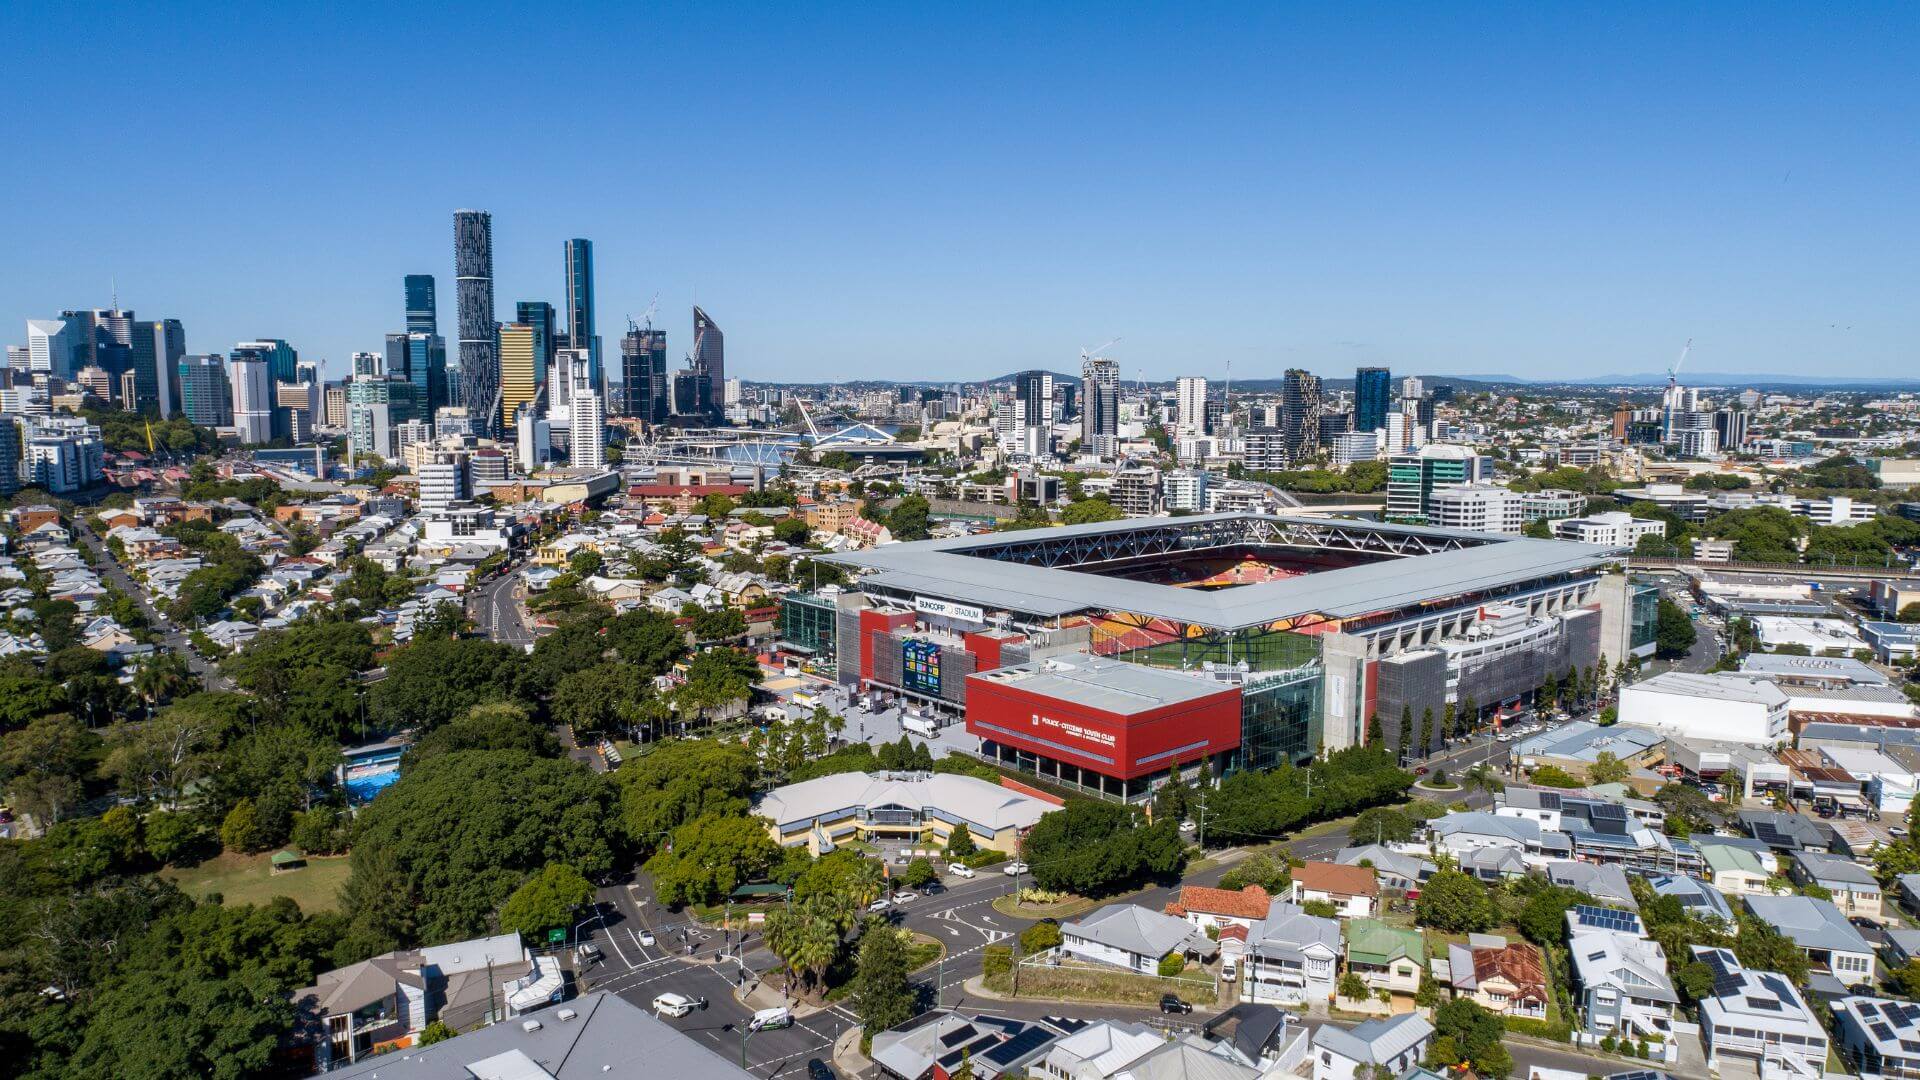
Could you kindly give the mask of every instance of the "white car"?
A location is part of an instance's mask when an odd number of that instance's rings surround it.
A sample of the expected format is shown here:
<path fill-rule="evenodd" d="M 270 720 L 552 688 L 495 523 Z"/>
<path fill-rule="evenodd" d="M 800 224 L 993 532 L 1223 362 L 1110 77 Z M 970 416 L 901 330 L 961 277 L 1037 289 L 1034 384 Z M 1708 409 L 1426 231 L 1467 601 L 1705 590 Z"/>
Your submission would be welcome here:
<path fill-rule="evenodd" d="M 918 898 L 919 895 L 909 890 L 901 890 L 893 894 L 892 899 L 894 903 L 904 903 L 912 901 Z"/>
<path fill-rule="evenodd" d="M 1191 833 L 1195 832 L 1197 827 L 1195 822 L 1190 821 L 1183 821 L 1179 826 L 1179 831 L 1183 833 Z"/>
<path fill-rule="evenodd" d="M 639 941 L 642 946 L 650 947 L 655 945 L 655 938 L 650 930 L 642 930 L 639 935 Z"/>
<path fill-rule="evenodd" d="M 655 1013 L 673 1017 L 684 1017 L 696 1009 L 704 1007 L 704 1001 L 676 993 L 669 992 L 658 995 L 651 1004 Z"/>
<path fill-rule="evenodd" d="M 1006 864 L 1003 869 L 1003 873 L 1009 876 L 1016 876 L 1029 872 L 1029 865 L 1021 861 L 1014 861 Z"/>
<path fill-rule="evenodd" d="M 873 913 L 883 912 L 892 906 L 892 902 L 888 899 L 884 897 L 879 897 L 868 905 L 867 910 Z"/>
<path fill-rule="evenodd" d="M 947 868 L 948 872 L 960 878 L 971 879 L 976 876 L 976 871 L 964 863 L 950 863 Z"/>

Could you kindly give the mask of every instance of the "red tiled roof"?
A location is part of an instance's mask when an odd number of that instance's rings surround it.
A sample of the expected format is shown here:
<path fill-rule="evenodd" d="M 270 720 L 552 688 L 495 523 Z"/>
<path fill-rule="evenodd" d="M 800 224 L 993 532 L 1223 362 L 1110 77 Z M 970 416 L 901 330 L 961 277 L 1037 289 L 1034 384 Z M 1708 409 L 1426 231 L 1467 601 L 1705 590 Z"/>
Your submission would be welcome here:
<path fill-rule="evenodd" d="M 1482 983 L 1496 974 L 1515 986 L 1517 997 L 1544 999 L 1547 993 L 1543 967 L 1538 950 L 1533 945 L 1515 942 L 1502 949 L 1477 949 L 1472 951 L 1475 979 Z"/>
<path fill-rule="evenodd" d="M 1379 893 L 1374 870 L 1370 867 L 1321 862 L 1308 862 L 1294 871 L 1293 878 L 1303 891 L 1316 891 L 1339 895 L 1377 897 Z"/>
<path fill-rule="evenodd" d="M 1168 913 L 1178 915 L 1192 912 L 1250 919 L 1266 918 L 1273 899 L 1263 887 L 1253 883 L 1238 891 L 1216 888 L 1190 885 L 1182 887 L 1178 900 L 1167 905 Z"/>

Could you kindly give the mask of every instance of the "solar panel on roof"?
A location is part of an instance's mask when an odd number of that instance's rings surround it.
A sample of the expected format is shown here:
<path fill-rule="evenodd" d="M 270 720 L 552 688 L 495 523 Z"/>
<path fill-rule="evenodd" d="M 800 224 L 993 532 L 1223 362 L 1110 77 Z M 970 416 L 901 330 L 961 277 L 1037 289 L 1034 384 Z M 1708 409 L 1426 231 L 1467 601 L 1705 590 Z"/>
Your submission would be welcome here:
<path fill-rule="evenodd" d="M 1593 905 L 1579 905 L 1574 908 L 1577 919 L 1583 925 L 1609 930 L 1634 932 L 1639 930 L 1639 919 L 1635 913 L 1618 909 L 1604 908 Z"/>
<path fill-rule="evenodd" d="M 1562 810 L 1562 798 L 1559 793 L 1549 792 L 1540 792 L 1539 797 L 1540 808 L 1551 810 Z"/>
<path fill-rule="evenodd" d="M 1048 1043 L 1055 1037 L 1051 1031 L 1038 1026 L 1033 1026 L 993 1048 L 981 1056 L 983 1060 L 997 1064 L 1010 1063 Z"/>
<path fill-rule="evenodd" d="M 1746 1001 L 1749 1007 L 1766 1011 L 1781 1011 L 1781 1005 L 1773 999 L 1763 998 L 1747 997 Z"/>
<path fill-rule="evenodd" d="M 1883 1040 L 1890 1040 L 1894 1038 L 1892 1029 L 1885 1022 L 1875 1022 L 1870 1025 L 1870 1029 L 1875 1036 Z"/>
<path fill-rule="evenodd" d="M 977 1033 L 977 1029 L 971 1024 L 962 1024 L 941 1035 L 940 1040 L 943 1045 L 951 1047 L 974 1037 Z"/>

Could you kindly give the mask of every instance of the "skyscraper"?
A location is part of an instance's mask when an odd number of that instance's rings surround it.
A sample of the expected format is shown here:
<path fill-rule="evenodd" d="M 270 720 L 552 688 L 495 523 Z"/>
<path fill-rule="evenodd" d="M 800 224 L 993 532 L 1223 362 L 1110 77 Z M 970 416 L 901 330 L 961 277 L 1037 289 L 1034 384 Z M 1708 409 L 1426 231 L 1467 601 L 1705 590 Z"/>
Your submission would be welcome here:
<path fill-rule="evenodd" d="M 1176 421 L 1178 432 L 1183 435 L 1195 436 L 1207 433 L 1205 415 L 1208 387 L 1205 377 L 1183 376 L 1176 379 Z"/>
<path fill-rule="evenodd" d="M 564 361 L 556 368 L 560 345 L 559 327 L 553 305 L 544 301 L 521 300 L 516 303 L 516 323 L 532 328 L 534 335 L 534 356 L 536 388 L 546 388 L 548 408 L 560 409 L 564 415 L 565 393 L 569 383 L 564 367 Z"/>
<path fill-rule="evenodd" d="M 671 381 L 667 367 L 666 346 L 666 331 L 649 327 L 644 329 L 630 329 L 624 336 L 621 343 L 622 383 L 626 414 L 655 425 L 664 422 L 672 412 Z"/>
<path fill-rule="evenodd" d="M 524 324 L 508 324 L 498 327 L 499 356 L 498 389 L 501 404 L 499 414 L 488 418 L 496 431 L 510 429 L 516 431 L 521 405 L 533 406 L 539 392 L 539 359 L 534 328 Z"/>
<path fill-rule="evenodd" d="M 434 276 L 425 274 L 411 274 L 405 276 L 405 303 L 406 329 L 408 333 L 437 334 L 437 307 Z"/>
<path fill-rule="evenodd" d="M 490 212 L 462 209 L 455 213 L 455 261 L 457 294 L 461 399 L 479 426 L 479 434 L 491 436 L 502 427 L 502 411 L 494 406 L 500 390 L 500 353 L 494 317 L 493 266 Z"/>
<path fill-rule="evenodd" d="M 180 411 L 188 421 L 199 426 L 216 427 L 229 425 L 232 421 L 231 400 L 224 358 L 217 354 L 182 357 L 178 366 L 178 379 L 181 389 Z"/>
<path fill-rule="evenodd" d="M 592 380 L 591 355 L 586 349 L 574 349 L 573 374 L 569 380 L 570 444 L 571 463 L 577 467 L 604 468 L 606 464 L 606 433 L 604 409 L 598 385 Z"/>
<path fill-rule="evenodd" d="M 566 285 L 567 329 L 571 348 L 589 348 L 591 358 L 590 385 L 597 390 L 602 386 L 602 363 L 600 342 L 595 330 L 592 242 L 586 239 L 574 238 L 566 241 L 564 247 Z M 572 381 L 569 374 L 565 379 L 570 385 Z"/>
<path fill-rule="evenodd" d="M 296 350 L 282 339 L 260 339 L 236 344 L 235 351 L 257 355 L 267 362 L 270 382 L 296 382 L 298 358 Z"/>
<path fill-rule="evenodd" d="M 64 379 L 69 378 L 76 369 L 75 354 L 80 342 L 82 328 L 73 320 L 30 320 L 27 324 L 30 371 Z"/>
<path fill-rule="evenodd" d="M 1288 369 L 1283 375 L 1281 429 L 1292 467 L 1298 467 L 1298 461 L 1318 450 L 1319 434 L 1318 426 L 1321 407 L 1322 387 L 1320 378 L 1302 369 Z"/>
<path fill-rule="evenodd" d="M 1384 427 L 1392 392 L 1390 369 L 1383 367 L 1362 367 L 1356 371 L 1353 423 L 1353 431 L 1372 432 Z"/>
<path fill-rule="evenodd" d="M 694 306 L 694 358 L 697 370 L 704 373 L 707 383 L 705 397 L 710 405 L 723 400 L 725 376 L 724 347 L 724 335 L 720 329 L 700 307 Z"/>
<path fill-rule="evenodd" d="M 1118 398 L 1119 364 L 1105 357 L 1089 357 L 1082 364 L 1082 435 L 1083 449 L 1102 458 L 1111 457 L 1114 452 L 1118 428 Z"/>
<path fill-rule="evenodd" d="M 255 445 L 270 442 L 274 436 L 272 423 L 275 401 L 269 360 L 252 350 L 237 350 L 229 357 L 228 374 L 231 385 L 233 424 L 243 445 Z"/>
<path fill-rule="evenodd" d="M 185 353 L 184 328 L 178 319 L 167 318 L 158 320 L 135 322 L 132 340 L 132 355 L 136 400 L 127 407 L 153 412 L 162 418 L 171 417 L 179 411 L 181 402 L 178 366 Z"/>

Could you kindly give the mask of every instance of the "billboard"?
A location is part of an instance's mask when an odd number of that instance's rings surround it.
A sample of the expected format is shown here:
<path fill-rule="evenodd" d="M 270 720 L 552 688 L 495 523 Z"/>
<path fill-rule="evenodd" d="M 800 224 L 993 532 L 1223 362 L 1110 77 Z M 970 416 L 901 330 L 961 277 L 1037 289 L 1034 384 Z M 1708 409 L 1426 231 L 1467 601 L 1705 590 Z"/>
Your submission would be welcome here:
<path fill-rule="evenodd" d="M 902 644 L 902 669 L 901 684 L 906 690 L 934 697 L 941 696 L 941 646 L 937 643 L 919 639 L 906 639 Z"/>

